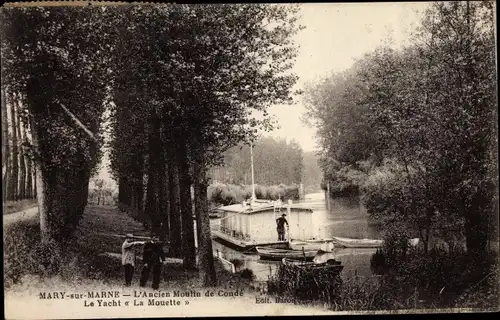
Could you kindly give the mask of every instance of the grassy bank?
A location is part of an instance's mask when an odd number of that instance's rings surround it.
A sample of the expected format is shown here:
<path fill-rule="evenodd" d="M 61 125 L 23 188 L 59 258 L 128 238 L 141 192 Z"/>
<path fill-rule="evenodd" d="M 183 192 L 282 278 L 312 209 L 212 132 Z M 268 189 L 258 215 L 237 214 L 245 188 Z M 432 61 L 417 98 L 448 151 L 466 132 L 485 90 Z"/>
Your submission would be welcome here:
<path fill-rule="evenodd" d="M 103 254 L 107 252 L 116 253 L 121 253 L 122 239 L 111 235 L 116 234 L 133 233 L 137 235 L 147 235 L 140 223 L 115 208 L 107 207 L 89 206 L 76 232 L 74 239 L 60 247 L 53 244 L 41 245 L 40 239 L 39 223 L 37 219 L 17 221 L 4 228 L 4 285 L 6 289 L 14 289 L 20 290 L 31 286 L 56 285 L 66 283 L 78 283 L 93 286 L 103 285 L 110 286 L 121 286 L 123 281 L 123 273 L 120 259 L 115 257 Z M 198 275 L 196 271 L 185 271 L 180 264 L 170 263 L 165 266 L 164 279 L 164 286 L 181 288 L 198 286 Z M 226 271 L 216 261 L 216 268 L 219 282 L 221 287 L 248 287 L 248 281 L 236 274 L 232 274 Z M 136 265 L 135 282 L 137 282 L 142 262 Z"/>
<path fill-rule="evenodd" d="M 213 206 L 226 205 L 240 203 L 252 196 L 252 185 L 238 185 L 217 183 L 209 186 L 208 191 L 208 199 Z M 272 200 L 276 200 L 280 198 L 285 202 L 289 199 L 298 200 L 300 196 L 299 193 L 299 185 L 287 185 L 281 184 L 279 185 L 269 186 L 255 185 L 255 194 L 258 199 Z"/>
<path fill-rule="evenodd" d="M 37 206 L 37 200 L 35 199 L 23 199 L 25 200 L 15 201 L 7 201 L 3 203 L 3 214 L 9 214 L 22 211 L 28 209 L 32 208 Z"/>

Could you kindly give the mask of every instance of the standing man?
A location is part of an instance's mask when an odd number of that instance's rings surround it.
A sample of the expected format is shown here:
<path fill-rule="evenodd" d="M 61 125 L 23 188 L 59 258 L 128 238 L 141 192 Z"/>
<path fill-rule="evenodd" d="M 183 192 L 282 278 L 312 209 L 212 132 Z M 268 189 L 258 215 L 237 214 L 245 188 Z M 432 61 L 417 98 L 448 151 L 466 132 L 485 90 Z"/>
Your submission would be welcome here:
<path fill-rule="evenodd" d="M 152 239 L 145 244 L 144 248 L 143 257 L 143 261 L 144 265 L 142 271 L 140 281 L 140 286 L 143 287 L 145 286 L 148 280 L 151 269 L 153 274 L 152 278 L 152 289 L 158 290 L 161 278 L 162 264 L 166 262 L 165 254 L 159 241 L 159 237 L 155 235 Z"/>
<path fill-rule="evenodd" d="M 125 240 L 122 245 L 122 264 L 124 268 L 125 280 L 125 285 L 130 287 L 133 276 L 135 264 L 135 247 L 136 247 L 145 243 L 142 241 L 133 241 L 133 234 L 127 234 Z"/>
<path fill-rule="evenodd" d="M 277 219 L 276 218 L 278 237 L 278 241 L 285 241 L 285 227 L 284 225 L 286 224 L 288 228 L 288 223 L 285 217 L 287 215 L 284 213 L 283 212 L 282 216 Z"/>

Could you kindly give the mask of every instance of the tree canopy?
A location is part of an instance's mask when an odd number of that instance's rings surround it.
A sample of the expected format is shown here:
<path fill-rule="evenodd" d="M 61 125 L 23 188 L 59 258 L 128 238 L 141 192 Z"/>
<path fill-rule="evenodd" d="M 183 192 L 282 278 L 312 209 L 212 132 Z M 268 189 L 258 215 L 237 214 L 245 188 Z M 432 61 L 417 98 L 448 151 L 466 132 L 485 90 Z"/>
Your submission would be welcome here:
<path fill-rule="evenodd" d="M 333 75 L 307 89 L 308 118 L 316 125 L 323 150 L 321 160 L 325 177 L 334 187 L 347 179 L 354 188 L 361 188 L 369 212 L 378 219 L 391 223 L 402 222 L 427 244 L 431 235 L 443 234 L 465 235 L 468 251 L 472 253 L 484 252 L 488 239 L 492 234 L 495 188 L 496 147 L 495 130 L 496 107 L 495 38 L 494 7 L 491 1 L 472 2 L 433 3 L 425 13 L 420 29 L 412 36 L 413 44 L 398 50 L 383 45 L 365 56 L 346 72 Z M 356 170 L 366 173 L 356 180 L 348 170 Z"/>

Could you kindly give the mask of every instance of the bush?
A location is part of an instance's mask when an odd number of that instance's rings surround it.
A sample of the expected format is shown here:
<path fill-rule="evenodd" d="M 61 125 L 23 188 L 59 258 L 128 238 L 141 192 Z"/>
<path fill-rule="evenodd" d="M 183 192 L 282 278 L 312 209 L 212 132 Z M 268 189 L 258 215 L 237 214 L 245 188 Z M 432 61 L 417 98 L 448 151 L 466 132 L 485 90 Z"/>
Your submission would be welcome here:
<path fill-rule="evenodd" d="M 384 255 L 381 249 L 377 249 L 377 250 L 372 256 L 370 259 L 370 268 L 373 274 L 378 275 L 379 275 L 383 274 L 386 268 L 385 256 Z"/>
<path fill-rule="evenodd" d="M 252 281 L 255 279 L 255 274 L 254 276 L 253 270 L 246 268 L 242 270 L 237 273 L 242 277 L 240 278 L 246 279 Z"/>
<path fill-rule="evenodd" d="M 243 264 L 243 260 L 239 259 L 231 259 L 230 262 L 234 265 L 236 270 L 238 270 Z"/>
<path fill-rule="evenodd" d="M 57 275 L 66 280 L 71 280 L 87 278 L 100 280 L 116 278 L 121 265 L 110 257 L 100 255 L 99 248 L 86 248 L 78 244 L 76 240 L 69 241 L 60 246 L 55 243 L 41 243 L 40 228 L 38 221 L 21 221 L 13 223 L 5 228 L 4 243 L 4 287 L 9 288 L 13 285 L 21 282 L 25 275 L 35 275 L 43 278 Z"/>
<path fill-rule="evenodd" d="M 390 310 L 424 308 L 480 308 L 484 310 L 493 310 L 498 308 L 499 278 L 498 257 L 494 254 L 479 258 L 468 255 L 463 251 L 449 252 L 441 248 L 433 248 L 426 254 L 415 248 L 410 248 L 404 259 L 399 255 L 388 257 L 383 249 L 379 249 L 371 258 L 371 267 L 376 276 L 366 277 L 355 276 L 339 283 L 326 274 L 315 274 L 290 266 L 280 265 L 277 271 L 268 282 L 269 293 L 279 294 L 295 298 L 302 302 L 314 301 L 326 303 L 332 309 L 337 311 L 358 310 Z"/>
<path fill-rule="evenodd" d="M 268 292 L 271 294 L 277 294 L 292 297 L 300 301 L 305 302 L 319 300 L 331 302 L 337 299 L 339 294 L 339 288 L 342 282 L 338 271 L 330 272 L 327 270 L 320 270 L 313 268 L 302 268 L 297 266 L 280 264 L 275 274 L 268 281 Z"/>
<path fill-rule="evenodd" d="M 348 165 L 337 170 L 330 178 L 330 196 L 336 197 L 355 196 L 360 194 L 360 189 L 365 182 L 368 177 L 367 173 L 364 171 L 368 170 L 364 167 L 359 169 L 352 165 Z M 327 181 L 322 181 L 321 186 L 322 190 L 327 190 Z"/>
<path fill-rule="evenodd" d="M 28 272 L 36 272 L 40 264 L 44 266 L 44 263 L 38 263 L 38 256 L 32 253 L 43 250 L 37 246 L 40 241 L 40 235 L 39 226 L 37 221 L 20 221 L 11 224 L 4 229 L 4 286 L 7 288 L 16 283 Z M 43 256 L 42 261 L 46 259 Z"/>
<path fill-rule="evenodd" d="M 252 187 L 250 186 L 216 183 L 218 184 L 213 184 L 208 187 L 208 199 L 212 205 L 227 205 L 241 203 L 252 196 Z M 258 199 L 271 200 L 276 200 L 280 198 L 284 201 L 287 201 L 288 199 L 297 200 L 300 198 L 299 193 L 299 185 L 291 185 L 289 186 L 282 184 L 275 186 L 269 186 L 255 185 L 255 194 Z"/>
<path fill-rule="evenodd" d="M 469 299 L 476 299 L 479 304 L 478 295 L 488 295 L 487 293 L 498 292 L 498 282 L 493 286 L 486 280 L 498 277 L 497 266 L 497 259 L 496 255 L 489 255 L 481 258 L 469 256 L 465 251 L 458 251 L 450 252 L 442 248 L 433 248 L 426 254 L 416 249 L 410 249 L 404 259 L 400 257 L 388 255 L 383 250 L 379 250 L 371 259 L 371 268 L 380 274 L 384 274 L 387 281 L 393 283 L 405 283 L 418 289 L 419 299 L 430 307 L 452 307 L 460 301 L 465 301 Z M 471 289 L 479 294 L 474 295 Z"/>

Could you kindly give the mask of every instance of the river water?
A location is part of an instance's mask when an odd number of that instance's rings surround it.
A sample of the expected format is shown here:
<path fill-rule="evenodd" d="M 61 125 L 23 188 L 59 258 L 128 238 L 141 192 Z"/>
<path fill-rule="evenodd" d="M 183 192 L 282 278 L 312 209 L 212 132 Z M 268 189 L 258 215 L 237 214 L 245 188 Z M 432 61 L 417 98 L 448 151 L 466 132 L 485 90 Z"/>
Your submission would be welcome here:
<path fill-rule="evenodd" d="M 375 224 L 369 222 L 368 216 L 366 210 L 362 205 L 358 197 L 340 198 L 335 198 L 325 202 L 325 197 L 324 193 L 316 193 L 306 195 L 304 200 L 298 202 L 313 209 L 313 221 L 314 233 L 317 238 L 330 238 L 334 236 L 354 238 L 362 238 L 381 239 L 380 228 Z M 334 250 L 334 255 L 335 259 L 340 260 L 344 266 L 342 273 L 342 278 L 348 278 L 354 275 L 368 276 L 372 274 L 370 268 L 370 258 L 376 249 L 346 249 L 340 248 Z M 247 268 L 251 269 L 256 276 L 256 280 L 261 281 L 267 280 L 268 276 L 274 272 L 279 262 L 274 262 L 262 261 L 257 254 L 247 254 L 234 250 L 213 240 L 214 251 L 219 251 L 222 256 L 228 260 L 237 259 L 243 261 L 239 269 Z"/>

